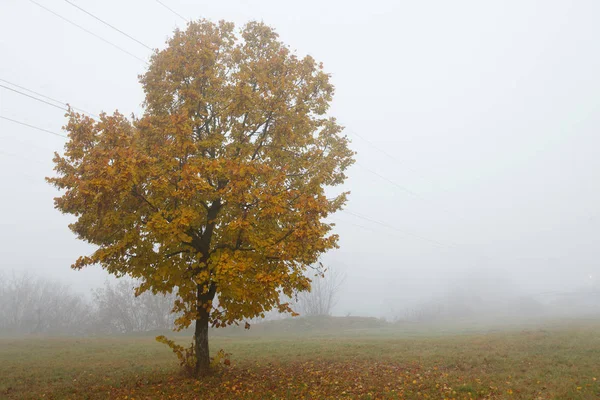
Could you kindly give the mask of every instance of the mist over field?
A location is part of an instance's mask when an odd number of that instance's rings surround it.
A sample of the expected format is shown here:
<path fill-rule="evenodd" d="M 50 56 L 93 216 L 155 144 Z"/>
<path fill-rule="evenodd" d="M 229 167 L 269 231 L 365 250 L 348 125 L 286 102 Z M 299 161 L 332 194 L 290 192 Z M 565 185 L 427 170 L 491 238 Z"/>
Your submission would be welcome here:
<path fill-rule="evenodd" d="M 598 334 L 600 325 L 600 112 L 599 1 L 343 1 L 191 1 L 1 0 L 0 17 L 0 398 L 14 399 L 264 399 L 600 399 Z"/>
<path fill-rule="evenodd" d="M 322 261 L 347 275 L 332 314 L 394 318 L 416 306 L 469 296 L 500 303 L 526 297 L 550 305 L 549 291 L 563 297 L 596 290 L 598 279 L 598 170 L 598 75 L 599 53 L 596 45 L 598 4 L 592 1 L 506 2 L 491 5 L 478 2 L 304 2 L 300 7 L 272 1 L 249 4 L 232 1 L 199 5 L 195 2 L 178 1 L 171 5 L 187 16 L 231 20 L 240 24 L 255 18 L 271 24 L 290 47 L 323 62 L 337 90 L 330 112 L 346 129 L 357 158 L 342 189 L 351 192 L 346 209 L 331 217 L 340 236 L 340 249 L 328 253 Z M 17 90 L 9 81 L 97 114 L 117 108 L 125 114 L 141 112 L 142 94 L 136 79 L 146 65 L 31 3 L 12 0 L 3 3 L 1 17 L 3 62 L 0 66 L 2 84 Z M 67 285 L 85 295 L 111 277 L 98 267 L 78 272 L 68 269 L 77 257 L 94 249 L 76 239 L 66 226 L 72 219 L 53 210 L 52 198 L 59 194 L 43 180 L 52 174 L 52 152 L 62 150 L 64 139 L 1 119 L 0 134 L 3 140 L 0 171 L 5 189 L 2 199 L 3 219 L 0 231 L 0 268 L 4 274 L 23 272 Z M 141 2 L 106 2 L 99 4 L 78 4 L 104 17 L 152 47 L 162 48 L 172 29 L 186 23 L 156 3 L 144 7 L 144 19 L 132 18 L 142 6 Z M 1 115 L 58 133 L 65 122 L 61 111 L 4 88 L 0 92 Z M 144 60 L 149 52 L 63 1 L 44 5 L 85 26 Z M 572 313 L 582 312 L 581 306 L 573 306 Z"/>

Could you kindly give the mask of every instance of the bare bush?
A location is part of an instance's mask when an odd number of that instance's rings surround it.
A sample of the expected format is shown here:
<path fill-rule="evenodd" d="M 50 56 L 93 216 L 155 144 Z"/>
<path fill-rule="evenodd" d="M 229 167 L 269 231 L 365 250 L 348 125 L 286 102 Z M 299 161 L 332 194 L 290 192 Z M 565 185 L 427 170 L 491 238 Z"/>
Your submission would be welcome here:
<path fill-rule="evenodd" d="M 67 285 L 32 276 L 26 273 L 14 273 L 0 275 L 0 334 L 5 335 L 37 334 L 54 335 L 79 335 L 99 333 L 104 334 L 141 332 L 146 331 L 172 329 L 176 316 L 170 312 L 176 295 L 154 295 L 148 292 L 135 298 L 133 287 L 137 284 L 132 280 L 123 279 L 113 284 L 107 282 L 101 289 L 93 290 L 90 300 L 83 295 L 75 292 Z"/>
<path fill-rule="evenodd" d="M 173 328 L 176 315 L 171 312 L 175 298 L 175 294 L 160 294 L 154 295 L 150 292 L 146 292 L 136 297 L 133 289 L 138 285 L 135 280 L 121 279 L 113 284 L 106 282 L 104 287 L 93 291 L 94 302 L 97 310 L 96 318 L 97 318 L 95 329 L 100 332 L 109 333 L 127 333 L 169 329 Z"/>
<path fill-rule="evenodd" d="M 339 270 L 335 268 L 327 268 L 323 274 L 319 273 L 312 279 L 311 288 L 310 292 L 303 292 L 298 295 L 295 308 L 300 315 L 307 316 L 315 316 L 330 315 L 338 299 L 339 291 L 345 280 L 345 275 Z"/>
<path fill-rule="evenodd" d="M 7 334 L 29 334 L 33 333 L 46 334 L 81 334 L 87 331 L 93 314 L 92 309 L 82 296 L 72 291 L 68 285 L 32 277 L 28 274 L 14 274 L 0 279 L 0 332 Z"/>

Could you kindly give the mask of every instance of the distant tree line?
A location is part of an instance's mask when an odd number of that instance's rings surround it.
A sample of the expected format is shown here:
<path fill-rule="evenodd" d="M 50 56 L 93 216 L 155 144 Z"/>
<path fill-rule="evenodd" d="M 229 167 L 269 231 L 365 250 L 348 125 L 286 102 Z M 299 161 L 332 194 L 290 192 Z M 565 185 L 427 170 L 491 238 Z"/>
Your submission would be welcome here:
<path fill-rule="evenodd" d="M 33 333 L 60 334 L 64 333 L 83 334 L 93 323 L 93 315 L 88 301 L 82 296 L 74 292 L 67 286 L 63 284 L 32 277 L 27 274 L 17 274 L 0 276 L 0 333 L 10 335 L 14 334 Z"/>
<path fill-rule="evenodd" d="M 176 316 L 172 311 L 175 298 L 174 294 L 154 294 L 146 292 L 136 297 L 134 292 L 137 282 L 123 277 L 114 283 L 106 282 L 102 287 L 93 290 L 87 296 L 74 290 L 68 285 L 23 273 L 0 274 L 0 335 L 9 336 L 28 334 L 57 335 L 85 335 L 122 334 L 173 329 Z M 292 308 L 302 316 L 330 315 L 336 302 L 338 293 L 344 277 L 339 271 L 331 270 L 323 277 L 319 275 L 312 277 L 312 291 L 292 299 L 286 299 L 292 304 Z M 290 316 L 288 314 L 275 315 L 271 312 L 266 319 Z M 254 319 L 253 324 L 261 321 Z"/>
<path fill-rule="evenodd" d="M 432 298 L 420 303 L 403 309 L 395 314 L 394 321 L 431 322 L 450 320 L 489 318 L 537 318 L 560 317 L 600 317 L 600 287 L 590 287 L 569 291 L 535 294 L 512 294 L 504 296 L 495 296 L 484 291 L 474 289 L 470 291 L 452 292 L 446 295 Z"/>
<path fill-rule="evenodd" d="M 88 297 L 77 292 L 67 285 L 41 278 L 35 278 L 26 273 L 18 274 L 14 273 L 0 276 L 0 335 L 36 334 L 61 335 L 111 334 L 140 332 L 173 328 L 174 316 L 171 312 L 173 301 L 172 295 L 153 295 L 147 292 L 135 298 L 134 292 L 135 281 L 124 279 L 114 283 L 106 282 L 103 287 L 93 290 Z"/>

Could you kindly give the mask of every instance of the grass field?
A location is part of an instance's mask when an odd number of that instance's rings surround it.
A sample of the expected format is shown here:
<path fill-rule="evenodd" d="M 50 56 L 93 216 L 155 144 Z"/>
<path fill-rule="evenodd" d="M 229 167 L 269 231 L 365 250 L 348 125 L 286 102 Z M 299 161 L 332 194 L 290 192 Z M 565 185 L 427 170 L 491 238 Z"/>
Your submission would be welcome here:
<path fill-rule="evenodd" d="M 176 359 L 167 347 L 154 341 L 153 337 L 88 338 L 0 338 L 0 399 L 87 399 L 162 399 L 323 399 L 327 398 L 386 399 L 600 399 L 600 331 L 600 323 L 580 322 L 565 325 L 494 332 L 435 334 L 439 330 L 358 329 L 336 332 L 306 333 L 284 337 L 257 335 L 216 336 L 211 339 L 213 353 L 222 348 L 231 354 L 231 365 L 223 367 L 211 377 L 198 381 L 187 378 L 179 372 Z"/>

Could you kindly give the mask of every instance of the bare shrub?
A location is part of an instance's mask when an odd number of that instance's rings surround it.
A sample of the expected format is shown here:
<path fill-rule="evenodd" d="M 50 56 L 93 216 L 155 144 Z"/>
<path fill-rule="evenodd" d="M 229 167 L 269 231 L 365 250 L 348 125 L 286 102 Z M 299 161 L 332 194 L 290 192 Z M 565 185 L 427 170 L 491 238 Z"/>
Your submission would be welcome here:
<path fill-rule="evenodd" d="M 82 334 L 88 331 L 93 312 L 90 305 L 83 296 L 72 291 L 68 285 L 34 277 L 26 273 L 17 274 L 13 273 L 0 279 L 0 332 L 7 334 Z"/>
<path fill-rule="evenodd" d="M 128 333 L 172 329 L 176 315 L 171 312 L 176 295 L 172 294 L 154 294 L 146 292 L 136 297 L 133 290 L 137 285 L 136 281 L 123 278 L 113 284 L 107 281 L 103 287 L 93 291 L 94 304 L 97 310 L 96 330 L 105 333 Z"/>
<path fill-rule="evenodd" d="M 298 295 L 296 303 L 296 307 L 292 307 L 301 315 L 306 316 L 317 316 L 330 315 L 338 300 L 339 291 L 345 280 L 345 274 L 338 269 L 334 268 L 326 268 L 322 274 L 320 270 L 312 280 L 310 292 L 303 292 Z"/>

